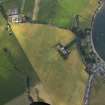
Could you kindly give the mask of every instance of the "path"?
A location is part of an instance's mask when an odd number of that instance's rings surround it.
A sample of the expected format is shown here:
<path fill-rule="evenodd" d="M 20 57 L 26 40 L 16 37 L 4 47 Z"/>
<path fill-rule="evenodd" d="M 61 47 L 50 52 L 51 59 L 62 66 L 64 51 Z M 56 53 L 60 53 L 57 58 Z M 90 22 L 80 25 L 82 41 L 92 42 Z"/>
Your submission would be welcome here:
<path fill-rule="evenodd" d="M 32 19 L 33 21 L 37 20 L 38 16 L 39 9 L 39 5 L 41 1 L 42 0 L 35 0 L 34 5 L 33 14 Z"/>
<path fill-rule="evenodd" d="M 101 76 L 105 78 L 105 65 L 100 63 L 96 63 L 92 68 L 93 72 L 94 73 L 90 75 L 88 80 L 85 92 L 84 99 L 84 105 L 89 105 L 89 99 L 91 94 L 91 90 L 94 79 L 95 81 L 95 76 Z"/>
<path fill-rule="evenodd" d="M 89 105 L 89 98 L 91 91 L 92 83 L 94 79 L 94 74 L 93 74 L 89 76 L 88 82 L 86 88 L 84 99 L 84 105 Z"/>
<path fill-rule="evenodd" d="M 22 0 L 21 11 L 21 13 L 23 13 L 25 5 L 26 0 Z"/>

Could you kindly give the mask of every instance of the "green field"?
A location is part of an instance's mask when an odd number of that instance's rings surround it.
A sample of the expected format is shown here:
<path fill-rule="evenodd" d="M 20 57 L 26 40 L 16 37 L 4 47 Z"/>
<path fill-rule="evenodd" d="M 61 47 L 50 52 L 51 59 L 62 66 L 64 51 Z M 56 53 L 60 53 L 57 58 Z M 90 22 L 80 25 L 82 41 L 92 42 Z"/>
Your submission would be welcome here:
<path fill-rule="evenodd" d="M 72 42 L 75 38 L 74 34 L 72 32 L 53 27 L 46 26 L 44 25 L 20 24 L 18 25 L 13 25 L 13 30 L 18 40 L 21 45 L 34 68 L 36 68 L 36 71 L 41 80 L 49 94 L 54 105 L 68 105 L 66 104 L 73 105 L 82 105 L 83 98 L 85 87 L 85 83 L 87 79 L 87 75 L 84 70 L 84 66 L 81 60 L 81 58 L 78 51 L 75 43 L 70 47 L 71 51 L 72 51 L 67 60 L 64 60 L 59 54 L 54 46 L 58 43 L 60 42 L 65 45 L 68 44 L 72 43 Z"/>
<path fill-rule="evenodd" d="M 41 0 L 40 7 L 39 6 L 38 20 L 36 20 L 40 23 L 44 23 L 49 24 L 49 25 L 45 25 L 31 24 L 30 23 L 24 24 L 11 24 L 13 29 L 14 34 L 10 35 L 8 33 L 6 30 L 6 23 L 0 13 L 0 60 L 0 74 L 0 105 L 4 105 L 6 103 L 11 101 L 24 93 L 26 88 L 26 82 L 25 82 L 27 74 L 32 77 L 33 82 L 32 85 L 34 86 L 39 80 L 40 79 L 51 98 L 52 101 L 54 105 L 82 105 L 83 103 L 83 98 L 86 82 L 88 76 L 84 70 L 85 68 L 81 60 L 81 57 L 77 48 L 76 42 L 75 41 L 74 41 L 76 37 L 72 32 L 54 27 L 50 25 L 55 25 L 55 26 L 66 28 L 70 27 L 74 19 L 75 15 L 79 14 L 83 16 L 84 17 L 80 19 L 82 25 L 87 27 L 89 23 L 90 25 L 90 18 L 93 14 L 93 12 L 95 9 L 97 0 L 76 0 L 78 1 L 72 0 Z M 68 59 L 64 60 L 59 54 L 54 47 L 59 41 L 65 45 L 70 45 L 71 54 L 70 54 Z M 7 13 L 8 13 L 8 9 L 17 8 L 21 11 L 22 1 L 24 0 L 8 0 L 7 2 L 3 3 L 4 6 Z M 34 6 L 34 0 L 26 0 L 23 12 L 26 16 L 32 17 L 33 10 Z M 5 49 L 9 49 L 6 52 Z M 87 18 L 88 22 L 87 20 L 83 18 Z"/>
<path fill-rule="evenodd" d="M 74 17 L 79 14 L 81 16 L 80 19 L 80 24 L 84 26 L 84 25 L 86 26 L 90 25 L 90 21 L 93 14 L 96 8 L 97 4 L 97 1 L 99 0 L 76 0 L 78 1 L 72 0 L 41 0 L 40 2 L 38 16 L 37 23 L 48 24 L 54 25 L 60 27 L 65 28 L 69 28 L 74 24 L 76 24 L 72 21 L 74 21 Z M 8 9 L 19 8 L 17 9 L 21 10 L 22 4 L 22 3 L 24 0 L 7 0 L 7 1 L 3 3 L 5 8 L 8 14 Z M 24 7 L 22 13 L 31 18 L 32 18 L 33 14 L 34 4 L 35 0 L 25 0 L 25 2 Z"/>
<path fill-rule="evenodd" d="M 72 0 L 42 0 L 40 4 L 39 17 L 38 16 L 39 21 L 51 24 L 59 26 L 59 27 L 68 28 L 71 26 L 74 20 L 74 16 L 78 14 L 81 15 L 80 19 L 81 17 L 80 22 L 82 22 L 83 24 L 84 20 L 86 25 L 86 23 L 87 19 L 89 23 L 89 18 L 92 14 L 93 16 L 93 12 L 96 8 L 96 6 L 97 0 L 76 0 L 78 1 Z"/>
<path fill-rule="evenodd" d="M 7 31 L 5 30 L 6 26 L 6 22 L 5 21 L 1 15 L 0 13 L 0 105 L 3 105 L 9 101 L 22 94 L 23 94 L 23 93 L 26 89 L 26 76 L 29 75 L 32 79 L 32 81 L 34 81 L 33 85 L 37 82 L 39 81 L 39 80 L 35 72 L 32 67 L 32 66 L 29 62 L 25 54 L 24 53 L 24 52 L 20 46 L 16 38 L 15 39 L 15 35 L 9 35 Z M 8 49 L 6 52 L 5 49 Z M 36 79 L 36 82 L 35 81 Z"/>
<path fill-rule="evenodd" d="M 39 17 L 39 21 L 43 21 L 41 22 L 45 21 L 47 23 L 51 23 L 56 25 L 65 27 L 70 25 L 72 21 L 70 20 L 73 20 L 74 15 L 76 15 L 80 13 L 80 12 L 84 10 L 82 9 L 88 5 L 86 4 L 90 1 L 86 0 L 76 0 L 78 1 L 72 0 L 42 0 L 40 6 Z"/>

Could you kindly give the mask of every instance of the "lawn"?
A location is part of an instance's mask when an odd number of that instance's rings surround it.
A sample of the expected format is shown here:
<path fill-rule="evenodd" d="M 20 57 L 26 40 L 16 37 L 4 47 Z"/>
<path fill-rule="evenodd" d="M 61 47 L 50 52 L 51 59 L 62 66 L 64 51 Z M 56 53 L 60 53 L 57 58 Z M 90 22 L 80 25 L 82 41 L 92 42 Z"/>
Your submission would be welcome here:
<path fill-rule="evenodd" d="M 38 82 L 39 81 L 36 74 L 35 73 L 35 72 L 32 67 L 32 66 L 29 62 L 24 52 L 20 46 L 17 40 L 14 35 L 9 35 L 7 31 L 5 30 L 6 26 L 6 23 L 4 19 L 0 13 L 0 105 L 4 105 L 4 104 L 18 96 L 19 96 L 25 92 L 26 88 L 26 75 L 29 75 L 32 79 L 32 81 L 34 81 L 33 85 Z M 36 79 L 36 82 L 35 81 Z"/>
<path fill-rule="evenodd" d="M 45 25 L 25 24 L 14 24 L 13 23 L 12 28 L 20 44 L 24 50 L 29 60 L 34 68 L 47 91 L 54 105 L 82 105 L 84 92 L 85 88 L 85 84 L 88 76 L 84 70 L 85 67 L 84 66 L 81 60 L 81 58 L 77 49 L 76 43 L 74 43 L 70 49 L 71 50 L 71 54 L 69 56 L 67 60 L 65 60 L 60 56 L 55 47 L 56 44 L 60 42 L 61 43 L 65 45 L 68 44 L 73 43 L 71 42 L 75 39 L 75 35 L 71 32 L 66 30 L 62 30 L 58 28 L 50 26 Z"/>
<path fill-rule="evenodd" d="M 95 83 L 94 81 L 94 85 L 92 89 L 92 93 L 90 98 L 91 100 L 90 101 L 90 105 L 105 105 L 105 79 L 102 77 L 97 77 Z"/>
<path fill-rule="evenodd" d="M 83 23 L 84 20 L 86 24 L 87 19 L 89 19 L 92 14 L 93 16 L 94 11 L 96 8 L 96 6 L 97 0 L 76 0 L 78 1 L 72 0 L 42 0 L 40 4 L 39 16 L 38 18 L 40 22 L 45 23 L 43 22 L 55 25 L 61 27 L 65 28 L 69 28 L 72 24 L 74 20 L 74 16 L 78 14 L 79 14 L 83 17 L 79 20 Z"/>
<path fill-rule="evenodd" d="M 40 2 L 38 16 L 37 22 L 39 23 L 46 24 L 50 24 L 60 27 L 65 28 L 69 28 L 74 24 L 76 24 L 72 21 L 74 21 L 74 17 L 79 14 L 81 16 L 80 19 L 80 24 L 83 26 L 89 27 L 91 19 L 95 10 L 96 10 L 97 2 L 99 0 L 76 0 L 78 1 L 72 0 L 41 0 Z M 21 12 L 21 10 L 24 0 L 8 0 L 3 3 L 6 10 L 8 13 L 8 9 L 18 8 Z M 34 4 L 35 0 L 25 0 L 24 8 L 23 9 L 22 13 L 31 18 L 32 18 L 33 14 Z"/>

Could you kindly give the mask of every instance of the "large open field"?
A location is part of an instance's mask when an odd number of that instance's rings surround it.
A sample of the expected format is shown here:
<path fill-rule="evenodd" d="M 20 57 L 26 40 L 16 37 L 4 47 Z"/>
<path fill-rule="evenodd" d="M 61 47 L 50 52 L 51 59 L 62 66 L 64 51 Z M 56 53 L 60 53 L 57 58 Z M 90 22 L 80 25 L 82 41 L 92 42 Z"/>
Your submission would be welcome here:
<path fill-rule="evenodd" d="M 3 105 L 9 101 L 22 94 L 23 94 L 26 89 L 26 76 L 29 75 L 34 82 L 33 83 L 34 86 L 39 80 L 35 72 L 32 67 L 32 66 L 29 62 L 27 58 L 14 35 L 9 35 L 7 31 L 5 30 L 6 26 L 6 22 L 5 21 L 1 15 L 0 13 L 0 105 Z"/>
<path fill-rule="evenodd" d="M 38 17 L 36 21 L 40 23 L 49 24 L 50 24 L 61 27 L 65 28 L 69 28 L 74 24 L 76 23 L 73 23 L 74 19 L 74 18 L 76 15 L 80 15 L 80 21 L 81 25 L 86 25 L 87 27 L 87 23 L 89 26 L 91 18 L 96 8 L 97 4 L 97 1 L 99 0 L 76 0 L 78 1 L 72 0 L 39 0 L 40 2 L 38 6 L 39 10 L 37 13 Z M 8 9 L 18 8 L 21 12 L 22 13 L 31 18 L 33 18 L 31 17 L 37 14 L 34 14 L 33 10 L 35 9 L 35 0 L 6 0 L 8 1 L 4 0 L 7 1 L 3 3 L 5 8 L 8 14 Z"/>
<path fill-rule="evenodd" d="M 50 97 L 53 105 L 83 105 L 83 98 L 85 90 L 87 78 L 88 76 L 84 70 L 85 68 L 82 61 L 81 62 L 81 57 L 77 48 L 76 40 L 76 36 L 72 32 L 51 26 L 52 25 L 64 28 L 70 28 L 74 21 L 74 16 L 78 14 L 81 15 L 80 22 L 83 27 L 89 27 L 91 18 L 96 8 L 98 0 L 76 0 L 78 1 L 72 0 L 41 0 L 39 6 L 38 17 L 36 22 L 40 23 L 49 24 L 47 25 L 25 23 L 27 24 L 11 24 L 14 34 L 10 35 L 8 33 L 6 30 L 6 23 L 0 13 L 0 60 L 0 75 L 0 105 L 13 105 L 17 103 L 22 105 L 27 103 L 26 93 L 24 99 L 24 94 L 26 87 L 26 76 L 27 74 L 32 77 L 33 82 L 32 83 L 33 87 L 38 81 L 42 82 Z M 8 9 L 18 8 L 22 13 L 31 18 L 32 18 L 33 14 L 34 4 L 35 0 L 7 0 L 3 4 L 7 13 L 8 13 Z M 69 45 L 69 49 L 71 50 L 71 54 L 69 56 L 67 60 L 64 60 L 56 50 L 55 45 L 60 42 L 65 45 Z M 94 98 L 91 103 L 95 103 Z M 99 86 L 95 85 L 95 89 Z M 20 101 L 16 100 L 19 98 Z M 26 99 L 26 103 L 25 102 Z"/>
<path fill-rule="evenodd" d="M 23 24 L 20 24 L 16 25 L 12 25 L 12 28 L 16 36 L 16 37 L 24 50 L 28 58 L 41 80 L 50 96 L 52 101 L 54 105 L 82 105 L 84 92 L 85 88 L 85 83 L 87 79 L 87 75 L 84 70 L 84 66 L 81 60 L 81 58 L 77 49 L 76 44 L 77 43 L 71 44 L 74 39 L 75 39 L 75 35 L 72 32 L 53 27 L 42 25 Z M 60 42 L 65 45 L 68 44 L 70 45 L 71 54 L 70 54 L 68 59 L 66 60 L 65 60 L 60 56 L 55 47 L 56 44 L 58 43 Z"/>
<path fill-rule="evenodd" d="M 86 22 L 87 20 L 89 23 L 90 17 L 91 16 L 93 15 L 93 11 L 97 8 L 96 7 L 97 0 L 76 0 L 78 1 L 72 0 L 42 0 L 40 4 L 39 17 L 38 16 L 39 21 L 55 25 L 66 28 L 68 28 L 72 25 L 74 20 L 74 16 L 79 15 L 81 15 L 80 19 L 81 17 L 80 22 L 81 22 L 85 21 L 85 23 L 88 23 Z"/>

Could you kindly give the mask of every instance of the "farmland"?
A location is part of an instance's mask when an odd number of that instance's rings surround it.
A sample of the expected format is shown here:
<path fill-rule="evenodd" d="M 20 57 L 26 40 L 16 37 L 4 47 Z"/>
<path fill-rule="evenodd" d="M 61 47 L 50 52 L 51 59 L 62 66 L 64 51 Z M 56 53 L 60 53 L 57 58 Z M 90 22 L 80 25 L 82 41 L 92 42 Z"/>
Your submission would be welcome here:
<path fill-rule="evenodd" d="M 34 70 L 33 70 L 32 66 L 29 62 L 24 52 L 20 46 L 17 40 L 14 35 L 9 35 L 7 31 L 5 30 L 6 26 L 5 23 L 6 25 L 6 23 L 2 16 L 0 16 L 0 60 L 1 58 L 0 63 L 0 105 L 3 105 L 14 98 L 22 94 L 26 89 L 26 76 L 28 75 L 32 77 L 32 81 L 34 81 L 33 85 L 39 81 L 39 80 L 36 75 Z"/>
<path fill-rule="evenodd" d="M 0 75 L 0 105 L 12 105 L 16 104 L 25 105 L 25 100 L 27 100 L 26 89 L 26 79 L 27 75 L 31 77 L 31 87 L 34 88 L 39 81 L 44 87 L 51 100 L 54 105 L 83 105 L 83 98 L 84 94 L 88 75 L 85 71 L 85 66 L 82 61 L 77 45 L 77 36 L 69 30 L 74 23 L 75 16 L 79 14 L 80 16 L 80 25 L 85 28 L 90 26 L 91 21 L 90 21 L 93 14 L 96 8 L 97 4 L 97 0 L 76 0 L 78 1 L 72 0 L 41 0 L 38 6 L 37 19 L 30 22 L 25 23 L 13 24 L 11 23 L 10 25 L 12 28 L 13 33 L 10 35 L 7 30 L 7 23 L 0 13 L 0 60 Z M 19 11 L 27 17 L 33 19 L 34 15 L 33 11 L 35 11 L 35 0 L 4 0 L 3 5 L 7 14 L 8 14 L 8 10 L 15 8 L 19 9 Z M 59 43 L 69 47 L 70 53 L 66 60 L 60 55 L 55 46 Z M 17 100 L 20 99 L 20 101 Z"/>
<path fill-rule="evenodd" d="M 39 10 L 37 14 L 38 15 L 38 19 L 36 21 L 37 23 L 48 24 L 49 24 L 63 28 L 67 28 L 68 29 L 74 24 L 76 23 L 73 22 L 75 18 L 73 18 L 77 15 L 80 15 L 80 21 L 81 25 L 85 26 L 90 25 L 90 22 L 91 18 L 90 18 L 93 14 L 96 8 L 97 4 L 97 0 L 79 0 L 75 2 L 75 0 L 41 0 L 39 4 Z M 32 19 L 33 14 L 34 4 L 35 0 L 7 0 L 9 1 L 5 1 L 3 4 L 8 14 L 8 9 L 18 8 L 20 12 L 24 14 L 30 18 Z"/>
<path fill-rule="evenodd" d="M 54 24 L 60 26 L 69 26 L 71 23 L 73 19 L 74 15 L 78 14 L 81 10 L 82 11 L 83 8 L 87 5 L 88 1 L 89 0 L 80 0 L 76 1 L 76 4 L 74 0 L 53 0 L 55 1 L 51 0 L 45 0 L 41 2 L 40 6 L 39 17 L 39 21 L 45 21 L 45 22 Z M 47 5 L 49 5 L 48 8 L 47 7 L 46 9 Z"/>
<path fill-rule="evenodd" d="M 49 94 L 51 98 L 51 99 L 55 105 L 60 104 L 64 105 L 68 104 L 71 105 L 75 104 L 76 105 L 80 105 L 82 104 L 85 86 L 85 83 L 87 79 L 87 75 L 84 70 L 84 66 L 82 62 L 76 46 L 76 43 L 73 44 L 70 49 L 72 51 L 67 60 L 64 60 L 59 54 L 54 46 L 58 43 L 62 43 L 65 45 L 69 43 L 69 44 L 75 39 L 75 35 L 72 32 L 60 29 L 55 27 L 51 27 L 44 25 L 19 24 L 20 25 L 12 25 L 12 28 L 20 44 L 26 53 L 27 57 L 35 69 L 36 67 L 36 72 L 37 72 L 41 80 Z"/>

